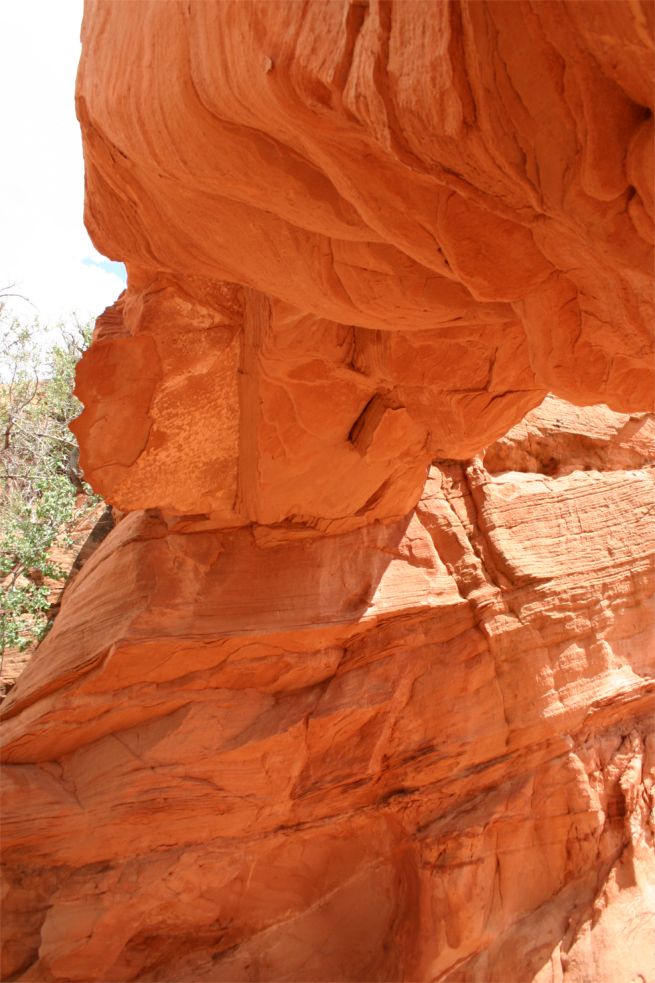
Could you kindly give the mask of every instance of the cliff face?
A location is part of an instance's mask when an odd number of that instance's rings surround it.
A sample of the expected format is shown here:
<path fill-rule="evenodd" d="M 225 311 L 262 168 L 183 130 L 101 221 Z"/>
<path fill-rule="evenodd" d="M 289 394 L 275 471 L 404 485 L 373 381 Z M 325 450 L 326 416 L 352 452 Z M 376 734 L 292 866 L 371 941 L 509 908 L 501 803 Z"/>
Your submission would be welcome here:
<path fill-rule="evenodd" d="M 155 514 L 136 513 L 118 525 L 73 582 L 58 620 L 5 704 L 5 819 L 7 974 L 28 968 L 21 979 L 102 980 L 608 980 L 633 980 L 650 967 L 655 866 L 652 861 L 654 648 L 652 644 L 653 470 L 640 468 L 639 441 L 653 448 L 654 418 L 598 412 L 591 437 L 588 412 L 551 399 L 485 455 L 494 473 L 480 461 L 432 466 L 418 506 L 400 521 L 321 538 L 285 539 L 269 528 L 184 532 Z M 503 469 L 530 453 L 529 472 Z"/>
<path fill-rule="evenodd" d="M 128 263 L 129 289 L 101 319 L 77 376 L 84 412 L 76 424 L 86 476 L 125 516 L 71 583 L 54 626 L 4 703 L 4 975 L 24 980 L 430 980 L 630 983 L 651 974 L 655 900 L 654 823 L 653 467 L 651 259 L 652 224 L 651 5 L 612 3 L 87 3 L 77 97 L 87 161 L 86 219 L 100 249 Z"/>

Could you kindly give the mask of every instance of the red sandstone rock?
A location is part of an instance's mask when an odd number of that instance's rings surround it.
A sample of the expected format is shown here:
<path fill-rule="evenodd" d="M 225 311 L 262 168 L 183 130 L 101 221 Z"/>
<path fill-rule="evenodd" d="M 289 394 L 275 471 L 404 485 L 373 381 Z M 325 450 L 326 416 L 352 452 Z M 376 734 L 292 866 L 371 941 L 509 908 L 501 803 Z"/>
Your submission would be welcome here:
<path fill-rule="evenodd" d="M 649 414 L 616 414 L 601 406 L 584 408 L 576 407 L 549 395 L 538 408 L 530 413 L 505 436 L 489 447 L 484 454 L 484 465 L 489 472 L 515 471 L 560 476 L 576 471 L 603 470 L 633 470 L 649 466 L 655 445 L 655 418 Z"/>
<path fill-rule="evenodd" d="M 652 634 L 653 484 L 651 469 L 578 471 L 560 477 L 455 464 L 433 468 L 417 510 L 397 524 L 373 526 L 335 536 L 279 542 L 263 529 L 179 533 L 175 523 L 137 513 L 121 522 L 81 571 L 49 636 L 6 701 L 4 851 L 7 865 L 5 972 L 26 980 L 444 979 L 475 980 L 630 980 L 649 969 L 654 870 L 648 810 L 653 806 L 652 716 L 655 700 Z M 551 400 L 486 456 L 517 453 L 531 430 L 548 460 L 562 449 L 555 419 L 568 420 L 568 445 L 579 410 Z M 596 432 L 619 433 L 625 419 L 601 410 Z"/>
<path fill-rule="evenodd" d="M 77 377 L 85 411 L 76 424 L 86 476 L 113 504 L 128 513 L 71 584 L 53 629 L 4 703 L 3 974 L 24 981 L 444 980 L 632 983 L 652 976 L 654 703 L 653 573 L 652 260 L 652 3 L 117 3 L 87 2 L 77 97 L 87 164 L 86 220 L 99 248 L 128 265 L 128 290 L 101 319 Z M 580 409 L 545 395 L 548 389 L 579 404 L 606 402 L 614 408 Z"/>
<path fill-rule="evenodd" d="M 88 2 L 77 94 L 87 166 L 86 220 L 99 249 L 128 264 L 129 288 L 111 334 L 95 344 L 80 375 L 79 393 L 87 408 L 78 425 L 85 465 L 96 487 L 123 508 L 158 507 L 181 513 L 214 513 L 221 523 L 307 521 L 326 529 L 343 520 L 400 517 L 416 502 L 428 463 L 436 457 L 467 458 L 502 434 L 550 391 L 582 404 L 604 402 L 623 412 L 650 410 L 653 404 L 652 205 L 652 4 L 570 2 L 399 3 L 116 3 Z M 376 395 L 374 430 L 362 445 L 349 440 Z"/>

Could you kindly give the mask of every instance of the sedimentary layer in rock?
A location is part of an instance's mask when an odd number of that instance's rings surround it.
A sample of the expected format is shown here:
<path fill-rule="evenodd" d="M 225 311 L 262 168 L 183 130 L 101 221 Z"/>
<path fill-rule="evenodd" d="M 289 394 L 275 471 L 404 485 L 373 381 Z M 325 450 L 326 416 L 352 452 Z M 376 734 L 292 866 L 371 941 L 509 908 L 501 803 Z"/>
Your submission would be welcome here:
<path fill-rule="evenodd" d="M 282 3 L 219 2 L 120 3 L 92 0 L 87 4 L 77 93 L 87 169 L 86 221 L 97 246 L 129 267 L 128 293 L 86 357 L 77 390 L 88 408 L 78 426 L 86 472 L 107 498 L 124 509 L 158 507 L 181 513 L 215 513 L 224 524 L 306 522 L 333 529 L 379 518 L 398 518 L 416 503 L 428 463 L 438 457 L 467 458 L 510 428 L 550 390 L 582 405 L 605 402 L 622 412 L 653 408 L 653 147 L 652 134 L 653 4 L 634 2 L 344 2 Z"/>
<path fill-rule="evenodd" d="M 283 543 L 267 528 L 183 532 L 175 521 L 138 513 L 119 523 L 72 584 L 54 628 L 5 704 L 5 969 L 22 979 L 135 980 L 584 980 L 629 981 L 649 967 L 655 879 L 652 850 L 654 670 L 652 637 L 653 475 L 639 441 L 653 420 L 599 412 L 591 429 L 587 413 L 552 400 L 488 453 L 497 474 L 477 462 L 434 466 L 417 507 L 397 523 Z M 593 470 L 565 473 L 577 430 L 586 420 L 596 440 Z M 530 472 L 505 471 L 524 451 L 530 443 Z M 587 437 L 572 458 L 588 453 Z"/>
<path fill-rule="evenodd" d="M 113 505 L 128 513 L 73 582 L 54 628 L 4 705 L 5 804 L 4 973 L 25 980 L 432 980 L 632 983 L 652 968 L 653 856 L 652 421 L 653 372 L 652 3 L 576 2 L 91 2 L 86 7 L 77 99 L 87 165 L 86 222 L 99 249 L 128 266 L 128 290 L 101 320 L 77 376 L 84 412 L 76 425 L 86 475 Z M 551 391 L 576 403 L 612 406 L 594 413 L 551 400 L 473 462 Z"/>

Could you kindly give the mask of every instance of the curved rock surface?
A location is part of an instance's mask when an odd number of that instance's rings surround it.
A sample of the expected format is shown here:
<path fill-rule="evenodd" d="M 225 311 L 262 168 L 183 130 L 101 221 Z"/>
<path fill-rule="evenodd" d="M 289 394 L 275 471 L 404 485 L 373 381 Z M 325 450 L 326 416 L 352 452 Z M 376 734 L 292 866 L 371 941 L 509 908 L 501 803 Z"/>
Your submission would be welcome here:
<path fill-rule="evenodd" d="M 591 415 L 552 399 L 485 455 L 498 466 L 530 451 L 530 470 L 489 473 L 481 461 L 434 465 L 417 508 L 400 522 L 285 542 L 268 527 L 188 533 L 156 514 L 136 513 L 119 523 L 68 589 L 61 615 L 4 705 L 6 913 L 5 973 L 26 980 L 447 980 L 632 981 L 652 965 L 655 876 L 653 858 L 655 650 L 653 634 L 654 470 L 615 457 L 622 431 L 655 427 L 653 418 L 597 414 L 595 469 L 552 475 L 556 457 L 565 471 L 575 428 Z"/>
<path fill-rule="evenodd" d="M 128 264 L 128 291 L 101 317 L 77 378 L 85 410 L 76 423 L 86 478 L 125 514 L 70 585 L 55 624 L 3 704 L 3 978 L 29 981 L 465 981 L 469 983 L 630 983 L 653 975 L 655 791 L 654 472 L 652 257 L 652 4 L 643 2 L 178 2 L 87 0 L 77 95 L 87 165 L 86 222 L 100 250 Z"/>
<path fill-rule="evenodd" d="M 653 4 L 636 2 L 335 2 L 91 2 L 85 16 L 78 94 L 87 169 L 86 221 L 99 249 L 128 265 L 129 289 L 85 361 L 78 388 L 87 410 L 78 426 L 86 472 L 103 495 L 123 509 L 156 507 L 184 513 L 215 513 L 222 523 L 300 521 L 334 529 L 358 515 L 367 520 L 405 515 L 419 497 L 427 465 L 436 458 L 468 458 L 505 432 L 550 391 L 579 404 L 605 403 L 622 412 L 653 407 Z"/>

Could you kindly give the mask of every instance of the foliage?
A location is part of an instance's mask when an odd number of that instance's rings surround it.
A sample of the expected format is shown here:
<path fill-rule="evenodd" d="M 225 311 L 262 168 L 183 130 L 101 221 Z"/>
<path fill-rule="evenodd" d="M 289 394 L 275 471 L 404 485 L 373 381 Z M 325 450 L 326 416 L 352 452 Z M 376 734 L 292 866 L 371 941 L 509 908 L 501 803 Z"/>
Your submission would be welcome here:
<path fill-rule="evenodd" d="M 9 647 L 24 648 L 43 635 L 48 625 L 49 591 L 46 579 L 62 579 L 65 573 L 50 558 L 52 543 L 66 545 L 68 528 L 75 518 L 99 501 L 83 483 L 79 474 L 77 445 L 67 425 L 79 412 L 80 405 L 73 395 L 75 365 L 90 340 L 92 325 L 59 325 L 54 332 L 45 332 L 37 320 L 28 325 L 6 317 L 0 307 L 0 579 L 2 594 L 0 602 L 0 656 Z"/>

